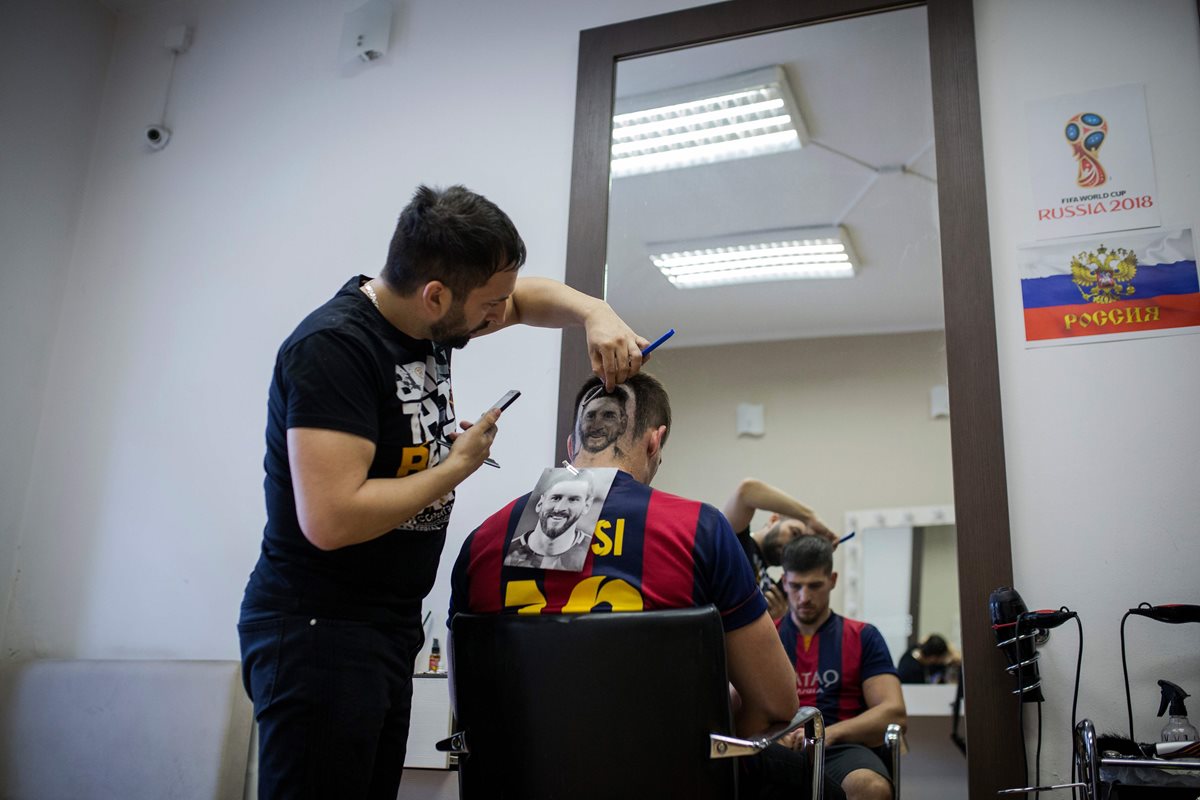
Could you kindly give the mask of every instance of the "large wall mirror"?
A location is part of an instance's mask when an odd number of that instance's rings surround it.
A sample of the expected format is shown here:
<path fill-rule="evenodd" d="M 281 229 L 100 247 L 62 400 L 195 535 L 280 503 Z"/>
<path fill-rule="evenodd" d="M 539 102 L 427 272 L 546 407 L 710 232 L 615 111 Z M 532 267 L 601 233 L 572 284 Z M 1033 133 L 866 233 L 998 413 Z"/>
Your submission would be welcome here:
<path fill-rule="evenodd" d="M 947 797 L 966 794 L 979 799 L 1020 783 L 1020 749 L 1015 733 L 1016 707 L 1007 693 L 1003 660 L 992 644 L 986 605 L 990 590 L 1012 582 L 1007 510 L 970 1 L 944 0 L 926 5 L 838 1 L 789 4 L 736 0 L 582 32 L 567 278 L 572 285 L 605 297 L 639 332 L 651 337 L 672 326 L 679 333 L 649 367 L 671 391 L 676 430 L 655 485 L 720 505 L 742 477 L 757 476 L 812 504 L 831 527 L 860 534 L 842 549 L 834 609 L 879 625 L 897 657 L 928 633 L 940 633 L 964 651 L 967 758 L 954 770 L 948 718 L 929 729 L 942 736 L 940 761 L 915 748 L 904 776 L 910 790 L 939 779 Z M 708 131 L 720 125 L 721 107 L 744 107 L 726 132 L 680 135 L 677 121 L 656 141 L 662 120 L 691 105 L 701 117 L 691 128 Z M 566 441 L 570 398 L 586 375 L 586 366 L 563 360 L 558 440 Z M 756 263 L 747 283 L 723 283 L 736 267 L 714 264 L 725 253 Z M 760 406 L 764 431 L 755 432 L 755 408 L 738 424 L 739 405 Z M 817 270 L 818 278 L 792 279 L 796 270 Z M 748 248 L 762 243 L 773 251 L 747 257 Z M 781 263 L 799 250 L 801 265 Z M 579 343 L 567 341 L 563 353 L 578 352 Z M 698 265 L 679 256 L 702 252 Z"/>

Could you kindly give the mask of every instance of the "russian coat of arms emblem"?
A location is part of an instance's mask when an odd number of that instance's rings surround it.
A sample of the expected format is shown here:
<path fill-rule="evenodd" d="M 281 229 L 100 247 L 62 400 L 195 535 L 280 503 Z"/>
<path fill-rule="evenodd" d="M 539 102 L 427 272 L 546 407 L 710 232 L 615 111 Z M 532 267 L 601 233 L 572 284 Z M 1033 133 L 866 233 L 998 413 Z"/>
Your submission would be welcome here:
<path fill-rule="evenodd" d="M 1073 257 L 1070 264 L 1072 280 L 1085 300 L 1092 303 L 1105 304 L 1128 298 L 1135 293 L 1135 288 L 1130 285 L 1137 273 L 1137 257 L 1135 252 L 1122 248 L 1108 249 L 1103 244 L 1093 252 L 1083 251 Z"/>

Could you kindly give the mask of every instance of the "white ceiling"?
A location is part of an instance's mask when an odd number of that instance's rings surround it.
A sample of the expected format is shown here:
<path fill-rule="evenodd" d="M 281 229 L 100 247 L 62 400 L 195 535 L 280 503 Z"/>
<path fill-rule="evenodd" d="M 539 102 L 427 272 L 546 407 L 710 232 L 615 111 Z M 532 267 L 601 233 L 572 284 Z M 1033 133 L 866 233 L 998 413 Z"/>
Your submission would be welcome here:
<path fill-rule="evenodd" d="M 651 92 L 776 64 L 785 68 L 813 143 L 801 150 L 612 180 L 610 199 L 607 299 L 637 331 L 651 338 L 670 327 L 678 329 L 673 346 L 938 329 L 943 328 L 940 261 L 935 182 L 917 175 L 873 170 L 863 164 L 887 168 L 906 166 L 928 178 L 936 178 L 925 9 L 914 8 L 715 44 L 627 61 L 618 65 L 617 97 Z M 649 244 L 763 230 L 830 225 L 841 222 L 861 263 L 854 279 L 790 281 L 683 290 L 671 286 L 648 260 Z"/>
<path fill-rule="evenodd" d="M 679 332 L 668 347 L 935 329 L 943 328 L 940 261 L 935 184 L 913 175 L 891 172 L 880 174 L 825 147 L 878 167 L 910 166 L 917 173 L 935 178 L 927 28 L 924 8 L 914 8 L 756 36 L 625 61 L 618 65 L 616 96 L 637 95 L 778 64 L 784 66 L 813 144 L 796 151 L 613 180 L 610 197 L 607 299 L 638 332 L 652 338 L 672 326 Z M 782 228 L 827 227 L 839 221 L 859 258 L 859 275 L 849 280 L 790 281 L 684 290 L 673 288 L 649 261 L 649 244 Z M 112 12 L 139 13 L 163 0 L 98 0 Z"/>
<path fill-rule="evenodd" d="M 135 14 L 146 10 L 165 1 L 166 0 L 97 0 L 98 4 L 112 12 L 120 14 L 124 13 Z"/>

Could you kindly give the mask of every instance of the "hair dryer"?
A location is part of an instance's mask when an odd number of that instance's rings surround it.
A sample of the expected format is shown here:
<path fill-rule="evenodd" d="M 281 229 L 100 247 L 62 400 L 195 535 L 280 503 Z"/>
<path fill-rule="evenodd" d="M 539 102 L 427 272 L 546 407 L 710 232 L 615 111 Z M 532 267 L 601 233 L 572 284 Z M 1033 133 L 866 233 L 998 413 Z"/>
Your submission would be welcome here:
<path fill-rule="evenodd" d="M 1038 628 L 1053 627 L 1055 625 L 1039 625 L 1031 620 L 1026 605 L 1018 592 L 1013 587 L 1000 587 L 992 592 L 989 598 L 989 612 L 998 647 L 1002 649 L 1010 665 L 1005 669 L 1017 679 L 1017 689 L 1012 693 L 1021 695 L 1022 702 L 1042 702 L 1044 698 L 1040 688 L 1041 682 L 1037 663 L 1038 655 L 1035 650 L 1033 640 Z M 1047 612 L 1057 614 L 1061 612 Z"/>

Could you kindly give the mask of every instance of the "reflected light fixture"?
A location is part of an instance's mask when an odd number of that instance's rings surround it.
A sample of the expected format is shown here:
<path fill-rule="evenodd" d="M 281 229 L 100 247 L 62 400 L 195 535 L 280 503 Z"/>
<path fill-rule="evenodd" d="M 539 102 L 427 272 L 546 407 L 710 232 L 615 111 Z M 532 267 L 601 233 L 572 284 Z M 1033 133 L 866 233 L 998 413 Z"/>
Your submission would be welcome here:
<path fill-rule="evenodd" d="M 839 226 L 828 228 L 804 228 L 769 231 L 688 242 L 675 242 L 651 245 L 650 260 L 675 287 L 684 289 L 743 283 L 801 279 L 847 278 L 855 276 L 857 260 L 850 246 L 845 230 Z"/>
<path fill-rule="evenodd" d="M 616 99 L 612 130 L 611 173 L 614 178 L 799 149 L 809 139 L 782 66 L 773 66 L 715 80 L 653 93 Z"/>

